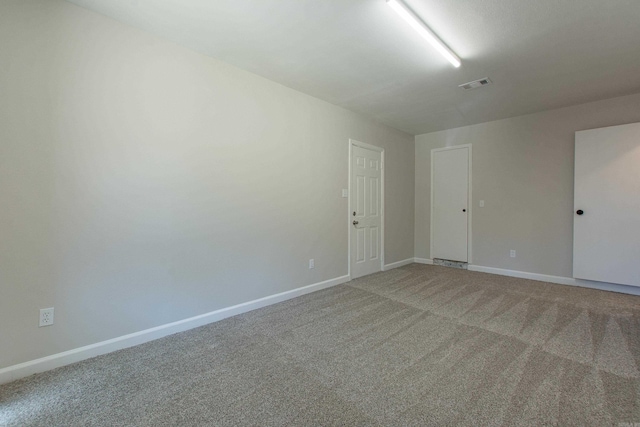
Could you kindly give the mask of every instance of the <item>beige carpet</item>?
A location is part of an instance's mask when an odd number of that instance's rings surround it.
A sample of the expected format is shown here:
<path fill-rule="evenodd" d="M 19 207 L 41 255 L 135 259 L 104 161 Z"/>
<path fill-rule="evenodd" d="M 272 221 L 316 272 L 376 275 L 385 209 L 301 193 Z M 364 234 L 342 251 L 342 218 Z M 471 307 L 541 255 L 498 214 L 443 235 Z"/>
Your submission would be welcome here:
<path fill-rule="evenodd" d="M 611 293 L 445 268 L 415 264 L 368 277 L 170 337 L 0 386 L 0 421 L 1 425 L 84 426 L 98 425 L 193 426 L 213 425 L 292 426 L 329 425 L 348 426 L 383 425 L 390 426 L 497 425 L 630 426 L 640 422 L 640 297 Z"/>

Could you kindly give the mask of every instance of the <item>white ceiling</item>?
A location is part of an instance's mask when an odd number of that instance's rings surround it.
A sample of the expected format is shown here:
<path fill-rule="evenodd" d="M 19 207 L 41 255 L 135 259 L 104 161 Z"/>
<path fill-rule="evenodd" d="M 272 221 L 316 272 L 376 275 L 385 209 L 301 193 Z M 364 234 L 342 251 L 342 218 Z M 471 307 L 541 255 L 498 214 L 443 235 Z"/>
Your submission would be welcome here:
<path fill-rule="evenodd" d="M 308 94 L 365 115 L 408 133 L 417 134 L 488 121 L 632 93 L 640 92 L 640 0 L 408 0 L 404 1 L 462 58 L 462 66 L 457 70 L 436 53 L 381 0 L 69 0 L 76 4 L 101 13 Z M 464 92 L 457 85 L 488 76 L 494 85 Z"/>

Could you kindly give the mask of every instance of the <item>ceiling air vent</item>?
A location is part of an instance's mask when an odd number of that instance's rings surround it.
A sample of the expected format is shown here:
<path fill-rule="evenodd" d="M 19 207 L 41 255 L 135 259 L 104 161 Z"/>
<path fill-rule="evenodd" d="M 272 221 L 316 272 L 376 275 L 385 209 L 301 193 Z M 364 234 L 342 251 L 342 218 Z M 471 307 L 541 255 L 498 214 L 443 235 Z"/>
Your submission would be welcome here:
<path fill-rule="evenodd" d="M 465 90 L 469 90 L 474 89 L 481 87 L 486 86 L 492 83 L 490 79 L 488 78 L 483 78 L 481 79 L 480 79 L 463 84 L 459 85 L 459 87 Z"/>

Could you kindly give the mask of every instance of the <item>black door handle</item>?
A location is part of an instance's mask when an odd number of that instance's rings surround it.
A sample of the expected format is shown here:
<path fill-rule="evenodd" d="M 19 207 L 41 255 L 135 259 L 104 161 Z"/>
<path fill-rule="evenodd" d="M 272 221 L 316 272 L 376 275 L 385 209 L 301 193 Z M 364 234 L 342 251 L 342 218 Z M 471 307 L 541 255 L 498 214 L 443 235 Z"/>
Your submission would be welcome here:
<path fill-rule="evenodd" d="M 576 213 L 578 215 L 583 215 L 584 213 L 584 211 L 582 210 L 577 210 Z"/>

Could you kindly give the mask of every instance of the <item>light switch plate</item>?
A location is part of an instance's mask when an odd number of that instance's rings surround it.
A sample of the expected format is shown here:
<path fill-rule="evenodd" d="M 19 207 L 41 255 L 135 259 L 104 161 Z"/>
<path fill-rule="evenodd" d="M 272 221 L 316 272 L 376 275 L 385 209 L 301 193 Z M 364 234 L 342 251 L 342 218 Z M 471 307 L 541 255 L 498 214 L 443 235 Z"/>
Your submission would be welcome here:
<path fill-rule="evenodd" d="M 342 197 L 344 198 L 348 198 L 348 189 L 342 189 Z"/>
<path fill-rule="evenodd" d="M 485 204 L 484 200 L 480 200 L 479 203 L 479 207 L 484 207 L 485 205 Z"/>

